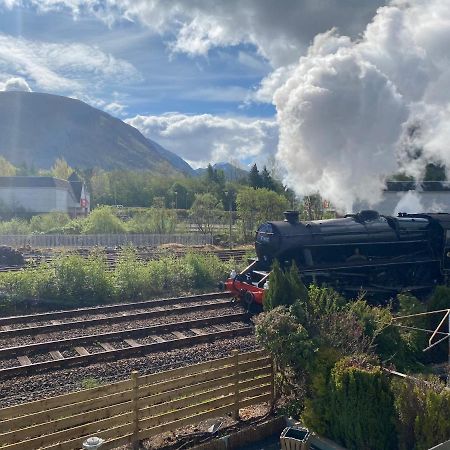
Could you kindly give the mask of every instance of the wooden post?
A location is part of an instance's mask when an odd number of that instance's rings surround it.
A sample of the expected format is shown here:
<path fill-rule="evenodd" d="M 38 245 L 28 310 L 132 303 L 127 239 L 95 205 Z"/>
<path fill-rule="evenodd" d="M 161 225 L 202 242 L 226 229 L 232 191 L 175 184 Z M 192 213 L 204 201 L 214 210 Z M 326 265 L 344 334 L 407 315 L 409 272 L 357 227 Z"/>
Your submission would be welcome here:
<path fill-rule="evenodd" d="M 271 384 L 270 388 L 271 392 L 270 405 L 270 410 L 272 413 L 275 405 L 276 392 L 275 389 L 275 365 L 273 357 L 271 357 Z"/>
<path fill-rule="evenodd" d="M 233 355 L 234 365 L 235 370 L 234 373 L 234 404 L 233 417 L 235 420 L 239 420 L 239 365 L 239 351 L 237 350 L 233 350 L 232 355 Z"/>
<path fill-rule="evenodd" d="M 133 450 L 139 450 L 139 420 L 138 397 L 138 372 L 134 370 L 131 374 L 132 382 L 132 391 L 133 423 L 132 446 Z"/>

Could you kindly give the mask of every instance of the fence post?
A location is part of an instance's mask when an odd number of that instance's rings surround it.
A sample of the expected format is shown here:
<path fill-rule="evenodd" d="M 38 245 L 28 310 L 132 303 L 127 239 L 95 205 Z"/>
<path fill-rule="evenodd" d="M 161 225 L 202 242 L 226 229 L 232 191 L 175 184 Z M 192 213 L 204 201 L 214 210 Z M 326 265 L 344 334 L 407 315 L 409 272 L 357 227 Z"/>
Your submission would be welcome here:
<path fill-rule="evenodd" d="M 239 420 L 239 365 L 239 351 L 237 350 L 233 350 L 232 355 L 233 355 L 234 371 L 234 404 L 233 417 L 235 420 Z"/>
<path fill-rule="evenodd" d="M 274 410 L 276 396 L 275 377 L 275 366 L 274 359 L 275 358 L 271 357 L 271 377 L 270 394 L 271 394 L 269 407 L 271 412 Z"/>
<path fill-rule="evenodd" d="M 133 423 L 132 446 L 132 450 L 139 450 L 139 414 L 138 399 L 139 401 L 138 394 L 138 371 L 134 371 L 131 373 L 132 383 L 132 391 Z"/>

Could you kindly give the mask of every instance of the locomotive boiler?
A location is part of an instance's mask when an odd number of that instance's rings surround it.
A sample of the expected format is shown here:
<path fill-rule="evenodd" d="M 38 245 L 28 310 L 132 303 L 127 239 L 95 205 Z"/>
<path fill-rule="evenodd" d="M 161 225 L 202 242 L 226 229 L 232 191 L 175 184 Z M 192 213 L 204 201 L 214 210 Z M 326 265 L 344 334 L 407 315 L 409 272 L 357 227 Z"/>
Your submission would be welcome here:
<path fill-rule="evenodd" d="M 312 283 L 329 286 L 345 294 L 354 293 L 362 290 L 372 294 L 383 294 L 387 297 L 403 291 L 416 293 L 427 292 L 437 285 L 446 281 L 450 268 L 450 213 L 411 214 L 401 213 L 397 217 L 381 215 L 377 211 L 366 210 L 355 214 L 349 214 L 342 218 L 314 221 L 298 221 L 298 211 L 286 211 L 284 221 L 272 221 L 261 224 L 256 233 L 255 247 L 257 256 L 245 270 L 238 274 L 233 272 L 223 286 L 248 303 L 255 302 L 261 305 L 273 262 L 276 258 L 285 270 L 295 261 L 305 286 Z"/>

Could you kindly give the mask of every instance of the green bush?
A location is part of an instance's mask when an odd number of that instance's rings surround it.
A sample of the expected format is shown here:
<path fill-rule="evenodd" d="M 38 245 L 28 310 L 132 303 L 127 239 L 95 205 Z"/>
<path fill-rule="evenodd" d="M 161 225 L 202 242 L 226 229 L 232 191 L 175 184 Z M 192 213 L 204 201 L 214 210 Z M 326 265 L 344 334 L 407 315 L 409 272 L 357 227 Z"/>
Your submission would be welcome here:
<path fill-rule="evenodd" d="M 278 390 L 288 400 L 284 410 L 291 415 L 298 416 L 303 407 L 303 401 L 305 386 L 305 375 L 313 358 L 315 347 L 307 331 L 284 306 L 279 306 L 269 311 L 262 313 L 256 318 L 256 338 L 259 344 L 268 351 L 273 358 L 279 375 Z"/>
<path fill-rule="evenodd" d="M 29 225 L 27 221 L 22 219 L 17 219 L 15 218 L 9 221 L 0 221 L 0 235 L 26 235 L 30 234 L 31 230 Z"/>
<path fill-rule="evenodd" d="M 380 450 L 397 449 L 397 440 L 395 426 L 395 414 L 393 397 L 388 380 L 380 368 L 361 365 L 356 361 L 346 358 L 337 362 L 332 371 L 328 388 L 329 420 L 326 425 L 328 429 L 326 434 L 341 443 L 350 450 L 355 449 Z"/>
<path fill-rule="evenodd" d="M 363 300 L 359 300 L 348 305 L 349 310 L 357 317 L 358 321 L 364 330 L 364 334 L 370 338 L 374 345 L 376 351 L 383 363 L 387 363 L 394 364 L 398 370 L 404 370 L 417 367 L 417 362 L 415 358 L 415 354 L 412 350 L 408 342 L 408 333 L 404 333 L 397 327 L 392 324 L 392 315 L 388 308 L 372 307 Z"/>
<path fill-rule="evenodd" d="M 126 233 L 127 229 L 125 225 L 114 213 L 112 207 L 103 206 L 97 208 L 91 212 L 84 222 L 83 233 L 86 234 L 106 234 L 110 233 L 115 234 Z"/>
<path fill-rule="evenodd" d="M 278 367 L 284 370 L 290 368 L 296 371 L 306 369 L 311 361 L 314 350 L 313 344 L 305 328 L 297 322 L 295 318 L 286 307 L 278 306 L 272 310 L 261 314 L 256 319 L 256 337 L 259 344 L 269 351 L 274 358 Z"/>
<path fill-rule="evenodd" d="M 86 259 L 77 255 L 64 255 L 49 264 L 42 264 L 35 268 L 27 268 L 18 272 L 0 272 L 0 303 L 7 306 L 18 305 L 23 302 L 40 301 L 66 307 L 90 304 L 98 304 L 116 300 L 146 299 L 152 296 L 181 293 L 193 289 L 212 289 L 219 279 L 223 279 L 229 270 L 230 263 L 220 261 L 215 255 L 203 255 L 191 253 L 182 258 L 176 258 L 169 255 L 157 260 L 145 262 L 139 261 L 133 248 L 129 248 L 120 256 L 114 271 L 109 270 L 103 254 L 96 254 Z"/>
<path fill-rule="evenodd" d="M 446 286 L 437 286 L 427 303 L 427 311 L 436 311 L 450 308 L 450 288 Z M 447 359 L 448 349 L 448 344 L 446 340 L 427 352 L 427 359 L 434 362 L 442 362 Z M 433 330 L 438 326 L 443 317 L 444 313 L 429 315 L 424 323 L 425 324 L 425 328 Z M 441 327 L 441 331 L 445 331 L 445 329 Z"/>
<path fill-rule="evenodd" d="M 69 216 L 67 214 L 60 212 L 53 212 L 51 213 L 33 216 L 30 220 L 30 225 L 31 232 L 36 233 L 59 233 L 61 228 L 65 226 L 70 220 Z"/>
<path fill-rule="evenodd" d="M 167 234 L 175 232 L 177 221 L 177 216 L 175 211 L 164 208 L 151 208 L 148 210 L 141 213 L 135 214 L 127 224 L 128 228 L 131 233 L 135 233 L 142 234 L 146 233 Z"/>
<path fill-rule="evenodd" d="M 269 277 L 269 287 L 264 296 L 263 302 L 264 310 L 268 311 L 278 306 L 290 306 L 297 300 L 307 301 L 308 297 L 308 292 L 301 280 L 297 267 L 294 262 L 288 271 L 284 272 L 280 266 L 278 260 L 275 260 L 273 264 L 272 271 Z"/>
<path fill-rule="evenodd" d="M 146 265 L 137 259 L 136 251 L 132 247 L 125 249 L 118 259 L 113 275 L 115 288 L 115 296 L 122 299 L 136 300 L 146 298 L 154 293 L 154 286 L 146 272 Z"/>
<path fill-rule="evenodd" d="M 85 218 L 75 218 L 70 221 L 60 228 L 60 232 L 63 234 L 70 235 L 79 235 L 83 233 L 84 228 Z"/>
<path fill-rule="evenodd" d="M 111 299 L 113 292 L 113 286 L 111 282 L 111 278 L 106 261 L 102 256 L 92 256 L 87 259 L 77 255 L 71 256 L 63 256 L 54 261 L 56 298 L 63 304 L 79 305 L 104 303 Z"/>
<path fill-rule="evenodd" d="M 392 389 L 395 395 L 395 405 L 397 416 L 397 430 L 400 450 L 425 450 L 447 440 L 450 435 L 450 391 L 446 390 L 441 382 L 434 378 L 426 380 L 412 380 L 396 379 L 392 381 Z"/>
<path fill-rule="evenodd" d="M 301 413 L 301 419 L 306 425 L 316 432 L 324 436 L 328 435 L 330 431 L 333 418 L 329 403 L 329 387 L 332 369 L 342 355 L 336 348 L 324 347 L 319 348 L 312 363 L 310 372 L 311 376 L 309 390 L 309 394 L 305 399 L 305 405 L 304 409 Z"/>

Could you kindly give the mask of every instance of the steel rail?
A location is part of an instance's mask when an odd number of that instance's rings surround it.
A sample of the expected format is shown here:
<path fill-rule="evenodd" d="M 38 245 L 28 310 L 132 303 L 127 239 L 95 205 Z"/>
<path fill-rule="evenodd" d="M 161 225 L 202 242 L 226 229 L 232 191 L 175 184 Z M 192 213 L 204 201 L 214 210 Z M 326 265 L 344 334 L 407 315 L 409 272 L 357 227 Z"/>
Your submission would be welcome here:
<path fill-rule="evenodd" d="M 231 303 L 231 300 L 223 300 L 213 303 L 208 303 L 196 305 L 167 308 L 168 309 L 159 309 L 150 311 L 126 314 L 115 316 L 75 321 L 71 321 L 45 325 L 40 325 L 33 327 L 26 327 L 0 331 L 0 339 L 23 335 L 33 335 L 76 328 L 84 328 L 90 326 L 124 322 L 125 321 L 154 318 L 174 314 L 182 314 L 200 310 L 202 311 L 218 309 Z"/>
<path fill-rule="evenodd" d="M 105 342 L 121 338 L 144 336 L 149 336 L 178 330 L 194 328 L 201 326 L 208 326 L 218 324 L 225 322 L 243 321 L 249 318 L 247 313 L 237 313 L 204 318 L 156 325 L 149 327 L 140 327 L 127 330 L 123 330 L 111 332 L 94 334 L 63 339 L 42 342 L 11 347 L 0 348 L 0 358 L 15 356 L 19 354 L 28 354 L 49 350 L 65 348 L 81 344 L 88 344 L 94 342 Z"/>
<path fill-rule="evenodd" d="M 243 326 L 229 330 L 220 331 L 187 337 L 140 345 L 139 347 L 131 347 L 123 349 L 119 349 L 109 350 L 98 353 L 81 356 L 77 356 L 31 364 L 32 365 L 17 366 L 9 368 L 0 369 L 0 378 L 16 375 L 30 374 L 31 372 L 55 368 L 72 366 L 82 362 L 87 364 L 94 363 L 111 359 L 123 359 L 141 353 L 149 353 L 163 350 L 166 351 L 187 346 L 192 346 L 218 339 L 225 339 L 236 335 L 241 336 L 250 334 L 252 329 L 250 326 Z"/>
<path fill-rule="evenodd" d="M 24 315 L 3 317 L 0 317 L 0 325 L 6 325 L 15 323 L 40 321 L 43 320 L 57 320 L 61 318 L 76 317 L 76 316 L 90 313 L 99 314 L 149 307 L 157 307 L 170 304 L 174 304 L 198 300 L 212 300 L 224 298 L 229 298 L 233 296 L 232 292 L 225 291 L 223 292 L 218 292 L 202 294 L 197 294 L 188 296 L 172 297 L 160 299 L 147 300 L 139 302 L 123 303 L 74 309 Z"/>

